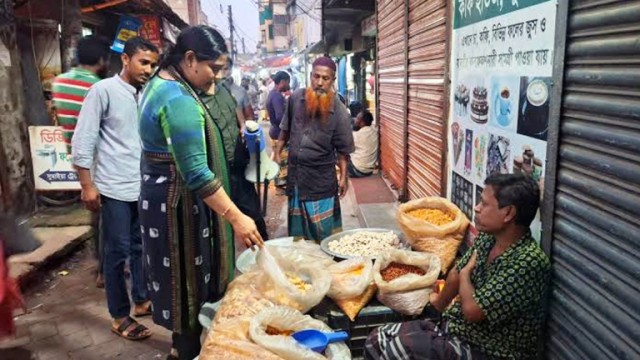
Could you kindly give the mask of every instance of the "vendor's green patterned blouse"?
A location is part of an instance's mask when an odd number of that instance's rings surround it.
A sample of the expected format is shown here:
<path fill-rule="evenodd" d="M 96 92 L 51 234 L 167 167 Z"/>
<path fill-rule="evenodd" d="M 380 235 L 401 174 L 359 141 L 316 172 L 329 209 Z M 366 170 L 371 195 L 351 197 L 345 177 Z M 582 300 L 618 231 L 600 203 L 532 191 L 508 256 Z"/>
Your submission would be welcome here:
<path fill-rule="evenodd" d="M 458 301 L 443 314 L 443 318 L 448 321 L 449 334 L 465 339 L 471 344 L 478 347 L 488 355 L 513 359 L 528 359 L 537 357 L 537 348 L 544 317 L 543 299 L 547 290 L 550 273 L 550 264 L 549 259 L 532 237 L 529 232 L 491 264 L 487 264 L 488 256 L 495 242 L 495 237 L 485 234 L 478 236 L 473 246 L 461 259 L 456 266 L 459 272 L 467 263 L 475 250 L 477 250 L 477 263 L 471 277 L 475 290 L 474 298 L 485 314 L 485 320 L 478 323 L 470 323 L 465 320 L 460 303 Z"/>

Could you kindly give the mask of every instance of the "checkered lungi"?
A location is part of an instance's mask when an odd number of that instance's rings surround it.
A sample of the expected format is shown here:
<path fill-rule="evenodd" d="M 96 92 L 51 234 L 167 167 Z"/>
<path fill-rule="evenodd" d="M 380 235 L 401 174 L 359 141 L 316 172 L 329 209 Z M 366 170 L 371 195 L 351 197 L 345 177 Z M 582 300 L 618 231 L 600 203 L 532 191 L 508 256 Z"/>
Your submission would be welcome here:
<path fill-rule="evenodd" d="M 313 240 L 320 241 L 329 236 L 342 230 L 342 226 L 340 202 L 338 197 L 331 197 L 318 200 L 300 200 L 297 187 L 294 191 L 294 195 L 289 197 L 288 222 L 288 227 L 289 235 L 299 239 Z"/>
<path fill-rule="evenodd" d="M 446 333 L 446 324 L 440 326 L 429 320 L 416 320 L 407 322 L 381 326 L 370 334 L 365 344 L 365 359 L 381 360 L 484 360 L 489 358 L 471 346 L 467 343 Z"/>

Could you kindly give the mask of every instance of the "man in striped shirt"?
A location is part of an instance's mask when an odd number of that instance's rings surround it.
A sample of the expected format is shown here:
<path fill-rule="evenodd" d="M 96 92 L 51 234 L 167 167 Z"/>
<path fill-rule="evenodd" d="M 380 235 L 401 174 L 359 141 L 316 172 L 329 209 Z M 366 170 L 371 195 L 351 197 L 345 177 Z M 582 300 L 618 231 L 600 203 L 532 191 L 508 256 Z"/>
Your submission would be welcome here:
<path fill-rule="evenodd" d="M 86 36 L 78 41 L 75 59 L 77 66 L 55 78 L 52 84 L 53 102 L 59 124 L 63 129 L 64 137 L 69 157 L 72 153 L 71 141 L 82 105 L 89 88 L 107 75 L 109 52 L 109 41 L 95 36 Z M 94 239 L 94 243 L 98 265 L 96 284 L 99 288 L 105 287 L 102 275 L 102 245 L 98 234 Z M 99 214 L 94 212 L 93 225 L 97 230 L 99 227 Z"/>
<path fill-rule="evenodd" d="M 53 100 L 59 125 L 61 125 L 64 131 L 64 138 L 67 145 L 68 154 L 71 154 L 71 139 L 73 135 L 81 108 L 88 89 L 94 84 L 106 76 L 108 67 L 109 47 L 109 43 L 104 39 L 94 36 L 88 36 L 78 40 L 76 55 L 77 66 L 55 78 L 52 85 Z"/>

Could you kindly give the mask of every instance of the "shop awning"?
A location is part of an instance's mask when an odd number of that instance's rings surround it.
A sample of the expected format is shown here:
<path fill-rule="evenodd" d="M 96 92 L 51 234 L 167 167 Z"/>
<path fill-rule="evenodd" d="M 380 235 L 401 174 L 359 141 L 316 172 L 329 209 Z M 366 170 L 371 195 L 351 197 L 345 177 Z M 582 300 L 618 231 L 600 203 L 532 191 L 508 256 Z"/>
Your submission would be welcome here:
<path fill-rule="evenodd" d="M 81 0 L 82 13 L 88 13 L 95 11 L 105 10 L 130 14 L 151 14 L 165 18 L 167 20 L 173 25 L 180 29 L 183 29 L 189 25 L 183 20 L 162 0 Z"/>
<path fill-rule="evenodd" d="M 134 15 L 138 14 L 153 15 L 164 18 L 174 26 L 180 29 L 187 27 L 189 25 L 184 21 L 162 0 L 80 0 L 80 5 L 82 13 L 88 15 L 95 13 L 99 13 L 103 11 L 124 14 L 130 14 Z M 62 5 L 61 0 L 31 0 L 31 9 L 24 5 L 28 2 L 21 0 L 15 2 L 14 6 L 16 17 L 39 19 L 52 19 L 57 21 L 61 21 L 61 15 Z"/>
<path fill-rule="evenodd" d="M 289 67 L 293 59 L 293 55 L 289 54 L 285 55 L 279 55 L 266 58 L 265 57 L 262 61 L 265 67 L 270 68 L 282 68 Z"/>

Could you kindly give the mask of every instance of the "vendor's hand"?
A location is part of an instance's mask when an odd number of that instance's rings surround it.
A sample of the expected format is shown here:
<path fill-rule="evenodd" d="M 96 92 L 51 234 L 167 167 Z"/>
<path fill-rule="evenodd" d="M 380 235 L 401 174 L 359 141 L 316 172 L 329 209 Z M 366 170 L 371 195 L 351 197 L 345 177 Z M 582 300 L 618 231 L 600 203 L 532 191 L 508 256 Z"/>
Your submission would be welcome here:
<path fill-rule="evenodd" d="M 81 195 L 81 199 L 85 207 L 89 210 L 93 212 L 99 211 L 101 204 L 100 194 L 96 187 L 92 184 L 87 186 L 82 187 Z"/>
<path fill-rule="evenodd" d="M 339 184 L 338 193 L 341 199 L 345 196 L 348 190 L 348 178 L 346 177 L 339 179 Z"/>
<path fill-rule="evenodd" d="M 470 275 L 473 271 L 475 268 L 477 260 L 477 253 L 478 252 L 474 251 L 471 257 L 466 265 L 461 269 L 460 274 Z"/>
<path fill-rule="evenodd" d="M 429 302 L 433 308 L 435 308 L 438 312 L 442 313 L 444 309 L 443 310 L 439 301 L 439 297 L 440 295 L 434 291 L 434 292 L 431 293 L 429 297 Z"/>
<path fill-rule="evenodd" d="M 239 212 L 237 218 L 232 220 L 231 224 L 236 235 L 244 242 L 247 247 L 254 249 L 254 246 L 258 246 L 261 249 L 264 245 L 264 241 L 261 236 L 253 219 Z"/>
<path fill-rule="evenodd" d="M 273 156 L 273 160 L 276 164 L 280 165 L 281 163 L 281 159 L 280 154 L 276 151 L 274 150 Z"/>

